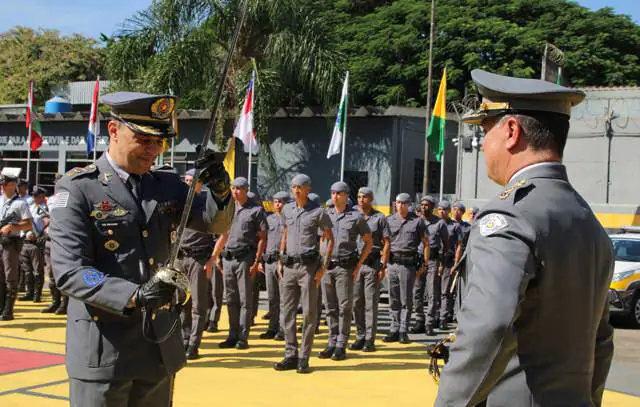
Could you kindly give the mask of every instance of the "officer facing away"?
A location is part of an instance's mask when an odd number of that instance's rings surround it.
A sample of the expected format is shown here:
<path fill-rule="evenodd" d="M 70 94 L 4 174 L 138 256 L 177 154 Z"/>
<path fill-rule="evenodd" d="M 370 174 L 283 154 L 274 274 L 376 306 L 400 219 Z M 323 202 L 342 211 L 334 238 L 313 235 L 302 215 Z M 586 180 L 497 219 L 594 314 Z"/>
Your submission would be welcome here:
<path fill-rule="evenodd" d="M 614 256 L 610 239 L 587 203 L 569 183 L 566 168 L 561 162 L 568 134 L 571 109 L 585 98 L 584 92 L 540 80 L 513 78 L 474 69 L 470 74 L 483 97 L 479 110 L 463 118 L 466 122 L 482 126 L 485 135 L 482 146 L 489 178 L 505 188 L 478 213 L 470 235 L 466 256 L 466 284 L 458 319 L 457 337 L 450 350 L 450 357 L 442 374 L 435 406 L 465 406 L 483 403 L 489 406 L 600 406 L 613 352 L 613 331 L 608 322 L 608 290 L 613 271 Z"/>
<path fill-rule="evenodd" d="M 183 308 L 181 314 L 183 334 L 183 339 L 187 360 L 193 360 L 199 358 L 199 349 L 203 332 L 207 324 L 208 294 L 208 282 L 213 272 L 210 257 L 214 247 L 214 238 L 212 233 L 205 233 L 190 229 L 185 229 L 181 246 L 179 250 L 177 268 L 189 278 L 191 293 L 191 299 Z M 202 182 L 195 180 L 195 169 L 190 169 L 185 174 L 185 183 L 190 186 L 195 182 L 195 194 L 204 194 L 208 192 L 201 192 Z"/>
<path fill-rule="evenodd" d="M 111 119 L 108 123 L 109 148 L 94 164 L 69 171 L 56 185 L 56 194 L 50 207 L 53 272 L 60 290 L 71 297 L 68 310 L 66 363 L 70 381 L 70 406 L 167 406 L 171 404 L 174 374 L 186 364 L 181 329 L 172 329 L 179 325 L 179 315 L 160 308 L 171 303 L 175 296 L 175 286 L 153 277 L 159 264 L 166 264 L 188 193 L 188 186 L 172 171 L 150 170 L 166 139 L 175 135 L 171 122 L 176 97 L 127 92 L 103 95 L 102 101 L 111 107 Z M 194 200 L 188 227 L 204 232 L 226 231 L 232 214 L 228 210 L 229 182 L 224 166 L 208 152 L 197 163 L 202 181 L 211 188 L 206 197 L 198 196 Z"/>

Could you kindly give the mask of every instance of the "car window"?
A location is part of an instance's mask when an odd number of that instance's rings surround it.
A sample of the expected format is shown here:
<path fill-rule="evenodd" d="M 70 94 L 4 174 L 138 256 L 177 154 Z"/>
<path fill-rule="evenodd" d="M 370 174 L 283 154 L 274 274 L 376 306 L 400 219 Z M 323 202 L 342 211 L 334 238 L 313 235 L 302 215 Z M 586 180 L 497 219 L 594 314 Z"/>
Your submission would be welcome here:
<path fill-rule="evenodd" d="M 615 255 L 615 260 L 622 261 L 636 262 L 640 262 L 640 240 L 613 239 L 612 239 Z"/>

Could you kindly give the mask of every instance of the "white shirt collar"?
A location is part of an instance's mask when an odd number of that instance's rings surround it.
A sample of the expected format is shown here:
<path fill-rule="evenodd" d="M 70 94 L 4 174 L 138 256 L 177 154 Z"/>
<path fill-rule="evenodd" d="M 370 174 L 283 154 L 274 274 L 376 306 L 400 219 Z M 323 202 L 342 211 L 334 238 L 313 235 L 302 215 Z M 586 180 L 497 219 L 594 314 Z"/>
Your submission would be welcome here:
<path fill-rule="evenodd" d="M 126 183 L 128 180 L 130 174 L 123 169 L 112 159 L 107 151 L 105 154 L 108 161 L 111 166 L 124 183 Z"/>
<path fill-rule="evenodd" d="M 526 171 L 534 168 L 545 167 L 549 167 L 558 166 L 562 165 L 562 163 L 558 161 L 550 161 L 548 162 L 544 162 L 532 164 L 525 167 L 519 170 L 515 173 L 512 176 L 509 180 L 507 184 L 508 184 L 514 179 Z"/>

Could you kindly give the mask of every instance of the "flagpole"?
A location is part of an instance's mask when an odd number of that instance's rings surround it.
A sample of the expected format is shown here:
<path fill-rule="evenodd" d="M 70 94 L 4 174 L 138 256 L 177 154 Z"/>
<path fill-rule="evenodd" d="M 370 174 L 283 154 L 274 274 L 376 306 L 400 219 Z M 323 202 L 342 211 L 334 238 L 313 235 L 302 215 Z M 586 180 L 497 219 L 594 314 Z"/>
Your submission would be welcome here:
<path fill-rule="evenodd" d="M 345 82 L 347 85 L 347 90 L 345 98 L 344 113 L 344 121 L 342 135 L 342 145 L 341 160 L 340 181 L 344 181 L 345 152 L 346 148 L 347 121 L 348 113 L 348 85 L 349 71 L 346 72 Z M 340 114 L 340 112 L 337 113 Z"/>
<path fill-rule="evenodd" d="M 33 111 L 33 81 L 31 80 L 29 84 L 28 108 L 30 112 L 28 131 L 27 144 L 27 167 L 26 176 L 27 182 L 29 182 L 30 176 L 30 171 L 31 149 L 31 141 L 32 121 L 32 117 L 35 113 Z"/>
<path fill-rule="evenodd" d="M 251 191 L 252 165 L 252 148 L 254 140 L 254 127 L 253 122 L 254 117 L 253 117 L 255 110 L 255 90 L 256 92 L 255 83 L 255 69 L 252 73 L 251 92 L 251 106 L 252 116 L 250 133 L 249 142 L 248 170 L 248 191 Z"/>
<path fill-rule="evenodd" d="M 445 147 L 442 152 L 440 164 L 440 193 L 439 198 L 441 202 L 443 199 L 444 176 L 444 167 L 445 157 L 446 145 L 445 143 Z M 446 132 L 445 135 L 445 141 L 446 144 Z"/>
<path fill-rule="evenodd" d="M 430 32 L 429 52 L 428 69 L 428 85 L 426 107 L 426 120 L 425 131 L 424 154 L 423 180 L 422 191 L 425 196 L 428 192 L 428 182 L 429 154 L 428 141 L 427 136 L 431 115 L 432 82 L 432 67 L 433 45 L 435 33 L 435 0 L 431 0 L 431 9 Z"/>
<path fill-rule="evenodd" d="M 96 120 L 94 123 L 94 131 L 93 156 L 93 160 L 94 164 L 96 162 L 97 154 L 97 132 L 95 127 L 97 126 L 99 129 L 100 123 L 98 116 L 98 106 L 96 102 L 95 111 L 96 117 L 95 115 Z M 99 85 L 100 77 L 98 74 L 97 78 L 98 84 L 98 98 L 99 96 Z"/>

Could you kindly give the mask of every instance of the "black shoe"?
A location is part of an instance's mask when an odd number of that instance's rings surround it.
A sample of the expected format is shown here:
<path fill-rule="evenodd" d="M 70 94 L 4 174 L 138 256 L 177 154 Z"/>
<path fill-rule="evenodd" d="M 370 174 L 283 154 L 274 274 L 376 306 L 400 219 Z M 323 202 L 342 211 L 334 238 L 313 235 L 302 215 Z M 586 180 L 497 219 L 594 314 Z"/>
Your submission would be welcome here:
<path fill-rule="evenodd" d="M 446 321 L 442 321 L 440 325 L 440 330 L 449 330 L 449 327 L 447 322 Z"/>
<path fill-rule="evenodd" d="M 46 308 L 43 309 L 39 312 L 44 313 L 53 313 L 58 309 L 60 304 L 58 303 L 52 303 L 51 305 Z"/>
<path fill-rule="evenodd" d="M 244 350 L 249 348 L 248 342 L 245 340 L 238 340 L 235 346 L 237 348 L 235 349 Z"/>
<path fill-rule="evenodd" d="M 285 340 L 284 333 L 281 331 L 279 331 L 274 338 L 275 341 L 283 341 Z"/>
<path fill-rule="evenodd" d="M 37 294 L 34 294 L 33 302 L 36 303 L 41 303 L 41 295 L 40 295 L 36 293 Z"/>
<path fill-rule="evenodd" d="M 391 332 L 385 336 L 382 340 L 387 343 L 396 342 L 400 339 L 399 333 L 397 332 Z"/>
<path fill-rule="evenodd" d="M 311 372 L 309 365 L 308 359 L 299 359 L 298 362 L 297 369 L 297 373 L 302 374 L 307 374 Z"/>
<path fill-rule="evenodd" d="M 233 348 L 237 346 L 238 340 L 229 338 L 222 342 L 218 344 L 219 348 L 226 349 Z"/>
<path fill-rule="evenodd" d="M 214 333 L 219 332 L 218 326 L 217 323 L 213 322 L 210 322 L 207 328 L 207 332 Z"/>
<path fill-rule="evenodd" d="M 199 355 L 198 348 L 192 345 L 190 347 L 189 345 L 186 351 L 186 359 L 189 360 L 194 360 L 199 358 Z"/>
<path fill-rule="evenodd" d="M 19 301 L 32 301 L 34 298 L 34 293 L 28 293 L 18 298 Z"/>
<path fill-rule="evenodd" d="M 335 361 L 341 361 L 346 359 L 346 352 L 344 347 L 336 347 L 335 351 L 331 359 Z"/>
<path fill-rule="evenodd" d="M 363 352 L 375 352 L 376 350 L 376 348 L 374 342 L 370 340 L 366 340 L 364 345 L 362 349 Z"/>
<path fill-rule="evenodd" d="M 435 335 L 434 328 L 431 326 L 427 326 L 425 332 L 426 335 L 429 336 L 433 336 Z"/>
<path fill-rule="evenodd" d="M 360 339 L 358 340 L 357 340 L 349 346 L 349 349 L 352 350 L 358 350 L 356 351 L 362 350 L 365 344 L 365 340 L 364 339 Z"/>
<path fill-rule="evenodd" d="M 67 308 L 62 306 L 61 306 L 57 308 L 54 313 L 56 315 L 66 315 L 67 313 Z"/>
<path fill-rule="evenodd" d="M 425 325 L 422 323 L 418 323 L 412 327 L 409 332 L 413 334 L 416 334 L 425 333 Z"/>
<path fill-rule="evenodd" d="M 266 313 L 262 316 L 262 320 L 269 320 L 271 318 L 271 314 L 272 313 L 268 312 Z"/>
<path fill-rule="evenodd" d="M 298 365 L 298 358 L 296 357 L 290 357 L 288 358 L 286 357 L 282 360 L 274 364 L 274 369 L 278 371 L 282 371 L 293 370 L 297 369 Z"/>
<path fill-rule="evenodd" d="M 318 358 L 323 359 L 327 359 L 332 357 L 336 349 L 336 348 L 331 346 L 327 346 L 323 351 L 319 352 L 318 357 Z"/>
<path fill-rule="evenodd" d="M 399 335 L 399 342 L 402 344 L 407 344 L 411 343 L 411 340 L 409 338 L 408 334 L 405 332 L 401 332 Z"/>
<path fill-rule="evenodd" d="M 267 331 L 259 335 L 259 338 L 262 339 L 273 339 L 275 338 L 277 334 L 275 331 L 267 330 Z"/>

